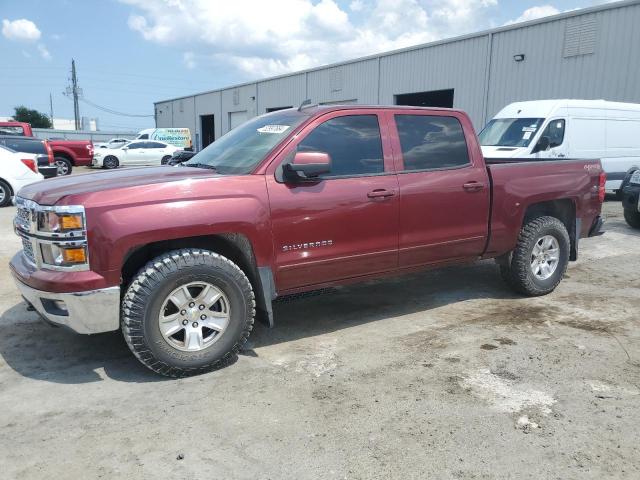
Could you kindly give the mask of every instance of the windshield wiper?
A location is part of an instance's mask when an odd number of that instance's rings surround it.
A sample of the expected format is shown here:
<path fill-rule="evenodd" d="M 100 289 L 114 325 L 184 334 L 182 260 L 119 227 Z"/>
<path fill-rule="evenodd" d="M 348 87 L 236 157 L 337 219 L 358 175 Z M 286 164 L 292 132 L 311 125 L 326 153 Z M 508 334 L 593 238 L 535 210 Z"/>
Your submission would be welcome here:
<path fill-rule="evenodd" d="M 209 169 L 217 172 L 217 168 L 211 165 L 203 163 L 182 163 L 179 165 L 185 166 L 198 168 L 202 168 Z"/>

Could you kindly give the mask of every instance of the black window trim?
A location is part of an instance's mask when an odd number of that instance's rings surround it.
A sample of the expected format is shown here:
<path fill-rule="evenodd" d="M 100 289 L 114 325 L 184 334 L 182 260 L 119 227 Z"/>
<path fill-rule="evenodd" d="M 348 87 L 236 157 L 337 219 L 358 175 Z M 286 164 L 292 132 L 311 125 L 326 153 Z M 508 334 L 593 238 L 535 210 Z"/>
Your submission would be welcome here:
<path fill-rule="evenodd" d="M 466 133 L 459 118 L 454 115 L 435 115 L 431 113 L 419 113 L 419 110 L 411 113 L 403 113 L 393 112 L 393 123 L 397 134 L 398 142 L 400 142 L 400 135 L 396 121 L 396 116 L 402 115 L 407 116 L 439 117 L 452 118 L 459 122 L 467 150 L 468 155 L 467 156 L 469 161 L 464 164 L 451 167 L 438 167 L 419 169 L 414 169 L 408 170 L 404 169 L 405 161 L 401 146 L 399 154 L 402 164 L 403 169 L 397 171 L 397 174 L 405 174 L 427 172 L 432 172 L 453 170 L 457 170 L 474 166 L 474 162 L 472 161 L 472 157 L 466 137 Z"/>

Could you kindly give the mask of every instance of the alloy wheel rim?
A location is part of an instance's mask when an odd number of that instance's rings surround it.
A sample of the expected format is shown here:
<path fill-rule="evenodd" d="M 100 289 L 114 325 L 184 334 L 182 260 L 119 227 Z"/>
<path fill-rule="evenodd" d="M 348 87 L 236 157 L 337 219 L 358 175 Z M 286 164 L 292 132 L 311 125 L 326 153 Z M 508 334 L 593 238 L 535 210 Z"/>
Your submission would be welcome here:
<path fill-rule="evenodd" d="M 553 235 L 546 235 L 539 238 L 535 243 L 532 250 L 530 263 L 532 272 L 535 277 L 540 280 L 545 280 L 551 277 L 555 272 L 559 264 L 560 254 L 559 242 Z"/>
<path fill-rule="evenodd" d="M 197 281 L 183 285 L 175 289 L 166 297 L 160 310 L 158 321 L 160 331 L 165 341 L 178 350 L 192 352 L 202 351 L 217 342 L 227 328 L 230 318 L 230 305 L 227 297 L 221 289 L 210 283 Z"/>
<path fill-rule="evenodd" d="M 60 175 L 67 175 L 68 171 L 68 168 L 66 162 L 56 161 L 56 164 L 59 176 Z"/>

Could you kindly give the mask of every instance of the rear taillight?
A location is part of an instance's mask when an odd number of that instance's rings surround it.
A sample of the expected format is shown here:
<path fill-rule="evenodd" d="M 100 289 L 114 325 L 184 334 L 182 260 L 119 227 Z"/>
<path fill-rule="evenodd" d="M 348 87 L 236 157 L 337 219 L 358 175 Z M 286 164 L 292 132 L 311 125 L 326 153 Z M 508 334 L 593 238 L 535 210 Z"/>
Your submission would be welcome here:
<path fill-rule="evenodd" d="M 89 154 L 92 155 L 93 155 L 94 150 L 94 146 L 92 142 L 85 146 L 89 150 Z"/>
<path fill-rule="evenodd" d="M 605 194 L 606 174 L 603 170 L 599 175 L 598 196 L 599 201 L 602 203 L 605 199 Z"/>
<path fill-rule="evenodd" d="M 50 166 L 51 165 L 54 163 L 54 155 L 52 150 L 50 146 L 48 141 L 46 141 L 44 142 L 48 158 L 48 162 Z"/>
<path fill-rule="evenodd" d="M 21 159 L 22 163 L 25 165 L 35 173 L 38 173 L 37 170 L 36 162 L 32 159 Z"/>

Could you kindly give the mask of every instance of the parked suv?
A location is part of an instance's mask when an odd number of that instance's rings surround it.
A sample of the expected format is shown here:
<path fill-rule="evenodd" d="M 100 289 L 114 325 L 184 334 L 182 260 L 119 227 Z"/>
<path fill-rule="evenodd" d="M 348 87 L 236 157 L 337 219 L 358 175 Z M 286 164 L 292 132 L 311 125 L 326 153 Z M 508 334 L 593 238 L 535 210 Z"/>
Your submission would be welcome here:
<path fill-rule="evenodd" d="M 57 176 L 57 168 L 54 164 L 53 159 L 53 154 L 47 140 L 44 140 L 33 137 L 23 137 L 10 135 L 4 136 L 0 136 L 0 145 L 8 148 L 13 151 L 23 153 L 31 154 L 35 155 L 38 172 L 42 174 L 44 178 L 49 178 Z"/>
<path fill-rule="evenodd" d="M 272 300 L 279 296 L 443 265 L 495 258 L 505 282 L 518 293 L 531 296 L 548 294 L 558 286 L 570 260 L 577 260 L 580 240 L 599 233 L 606 177 L 598 160 L 566 160 L 562 162 L 484 158 L 468 115 L 458 110 L 405 107 L 328 106 L 278 111 L 257 117 L 230 131 L 180 166 L 145 168 L 60 179 L 25 187 L 17 200 L 16 232 L 22 237 L 24 248 L 10 263 L 20 293 L 46 320 L 84 334 L 122 329 L 127 344 L 140 362 L 162 375 L 181 376 L 207 371 L 228 361 L 248 339 L 256 314 L 273 326 Z"/>

